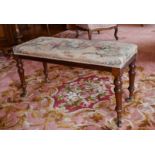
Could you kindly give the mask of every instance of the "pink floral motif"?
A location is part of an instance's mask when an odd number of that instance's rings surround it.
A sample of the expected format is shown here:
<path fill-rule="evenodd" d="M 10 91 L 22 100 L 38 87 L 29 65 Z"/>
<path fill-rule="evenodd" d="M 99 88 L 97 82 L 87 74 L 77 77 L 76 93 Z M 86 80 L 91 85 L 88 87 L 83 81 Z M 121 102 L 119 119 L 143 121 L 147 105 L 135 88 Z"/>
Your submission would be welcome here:
<path fill-rule="evenodd" d="M 54 97 L 55 101 L 54 107 L 62 107 L 62 106 L 66 108 L 66 111 L 70 112 L 83 108 L 92 108 L 94 104 L 100 101 L 105 100 L 109 100 L 110 96 L 113 94 L 111 88 L 111 86 L 109 82 L 109 78 L 105 77 L 101 77 L 101 78 L 94 76 L 91 76 L 87 77 L 83 77 L 69 83 L 66 83 L 59 87 L 57 92 Z"/>

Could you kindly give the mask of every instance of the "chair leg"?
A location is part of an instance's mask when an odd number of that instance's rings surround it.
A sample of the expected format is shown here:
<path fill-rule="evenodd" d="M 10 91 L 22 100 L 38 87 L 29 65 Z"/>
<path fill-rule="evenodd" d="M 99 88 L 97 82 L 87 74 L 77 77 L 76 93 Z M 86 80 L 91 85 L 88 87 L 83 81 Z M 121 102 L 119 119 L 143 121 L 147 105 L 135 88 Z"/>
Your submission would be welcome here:
<path fill-rule="evenodd" d="M 24 71 L 22 60 L 18 57 L 15 57 L 17 69 L 18 69 L 19 79 L 20 77 L 22 91 L 21 96 L 22 97 L 24 97 L 26 94 L 26 84 L 25 80 Z"/>
<path fill-rule="evenodd" d="M 43 66 L 44 70 L 43 70 L 45 77 L 45 82 L 48 82 L 48 69 L 47 62 L 43 62 Z"/>
<path fill-rule="evenodd" d="M 76 30 L 76 38 L 80 37 L 79 36 L 79 30 Z"/>
<path fill-rule="evenodd" d="M 129 66 L 129 88 L 128 86 L 129 94 L 129 99 L 128 97 L 127 101 L 131 101 L 133 97 L 134 87 L 135 76 L 136 72 L 135 71 L 136 66 L 135 63 L 135 59 Z"/>
<path fill-rule="evenodd" d="M 114 36 L 117 41 L 118 39 L 118 26 L 117 26 L 113 29 L 115 29 Z"/>
<path fill-rule="evenodd" d="M 88 37 L 90 41 L 92 38 L 92 31 L 90 30 L 88 30 Z"/>
<path fill-rule="evenodd" d="M 118 73 L 115 69 L 113 76 L 114 74 L 114 82 L 115 88 L 114 89 L 116 101 L 116 108 L 115 109 L 117 113 L 117 126 L 120 127 L 121 126 L 121 122 L 122 108 L 122 80 L 121 79 L 122 75 L 119 71 Z"/>

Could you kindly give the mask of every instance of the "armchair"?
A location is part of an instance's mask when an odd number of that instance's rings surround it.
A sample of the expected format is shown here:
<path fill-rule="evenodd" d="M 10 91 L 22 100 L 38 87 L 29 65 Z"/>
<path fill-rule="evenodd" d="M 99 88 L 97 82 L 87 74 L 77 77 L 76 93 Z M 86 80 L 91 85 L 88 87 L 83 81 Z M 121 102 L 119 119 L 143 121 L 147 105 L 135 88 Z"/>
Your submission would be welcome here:
<path fill-rule="evenodd" d="M 117 41 L 118 39 L 118 35 L 117 37 L 118 29 L 118 25 L 116 24 L 76 24 L 76 39 L 79 35 L 79 30 L 80 30 L 88 31 L 88 37 L 90 41 L 92 38 L 92 33 L 93 31 L 97 31 L 98 33 L 99 35 L 100 33 L 100 31 L 105 30 L 112 29 L 116 30 L 114 32 L 114 36 Z"/>

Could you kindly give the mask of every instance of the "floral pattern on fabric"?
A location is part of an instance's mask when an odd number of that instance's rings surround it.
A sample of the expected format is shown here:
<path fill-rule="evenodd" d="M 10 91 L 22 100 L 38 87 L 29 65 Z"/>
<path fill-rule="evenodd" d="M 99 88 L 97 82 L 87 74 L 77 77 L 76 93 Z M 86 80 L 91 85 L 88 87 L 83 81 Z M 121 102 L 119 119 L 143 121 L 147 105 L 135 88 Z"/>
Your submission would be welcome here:
<path fill-rule="evenodd" d="M 89 41 L 87 40 L 73 39 L 46 37 L 41 37 L 36 39 L 35 39 L 19 45 L 15 47 L 14 48 L 13 50 L 15 55 L 24 55 L 34 57 L 45 58 L 57 60 L 61 60 L 65 61 L 81 63 L 86 64 L 90 64 L 109 67 L 122 68 L 131 58 L 131 57 L 137 53 L 137 45 L 125 43 L 122 43 L 114 41 L 103 41 L 95 40 Z"/>

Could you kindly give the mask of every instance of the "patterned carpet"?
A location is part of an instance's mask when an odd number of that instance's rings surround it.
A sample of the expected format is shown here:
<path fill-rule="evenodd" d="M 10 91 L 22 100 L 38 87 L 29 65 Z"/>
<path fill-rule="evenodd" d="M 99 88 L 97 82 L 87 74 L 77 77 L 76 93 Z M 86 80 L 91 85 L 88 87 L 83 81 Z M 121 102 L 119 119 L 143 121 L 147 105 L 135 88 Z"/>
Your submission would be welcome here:
<path fill-rule="evenodd" d="M 19 81 L 17 79 L 15 62 L 11 60 L 5 60 L 4 58 L 0 60 L 0 82 L 1 80 L 0 89 L 0 129 L 117 129 L 115 124 L 116 114 L 114 110 L 115 106 L 115 99 L 113 91 L 113 81 L 112 77 L 109 73 L 76 68 L 74 68 L 49 64 L 49 75 L 50 83 L 44 83 L 44 77 L 41 66 L 38 62 L 25 62 L 26 71 L 29 71 L 26 77 L 27 87 L 28 92 L 26 97 L 22 99 L 19 95 L 20 91 Z M 145 76 L 142 67 L 137 68 L 136 88 L 133 101 L 128 103 L 123 100 L 123 125 L 121 129 L 155 129 L 155 111 L 154 113 L 155 104 L 154 100 L 155 96 L 155 75 Z M 128 94 L 127 88 L 128 86 L 128 75 L 126 72 L 123 77 L 124 85 L 123 84 L 124 93 L 123 97 L 126 98 Z"/>
<path fill-rule="evenodd" d="M 27 90 L 27 96 L 22 98 L 18 95 L 21 93 L 19 79 L 16 69 L 16 65 L 14 60 L 1 57 L 0 60 L 0 129 L 84 129 L 88 130 L 97 129 L 106 129 L 104 130 L 118 129 L 115 123 L 116 119 L 115 104 L 115 98 L 113 90 L 113 78 L 110 73 L 92 70 L 49 64 L 49 83 L 44 83 L 44 77 L 42 69 L 42 64 L 38 62 L 24 61 L 24 65 L 26 74 Z M 155 73 L 146 74 L 146 69 L 142 67 L 138 66 L 137 69 L 134 98 L 132 102 L 127 102 L 123 99 L 123 106 L 122 127 L 119 129 L 138 129 L 140 130 L 155 129 Z M 128 76 L 127 71 L 123 76 L 123 98 L 128 97 Z M 67 32 L 67 36 L 74 34 Z"/>

